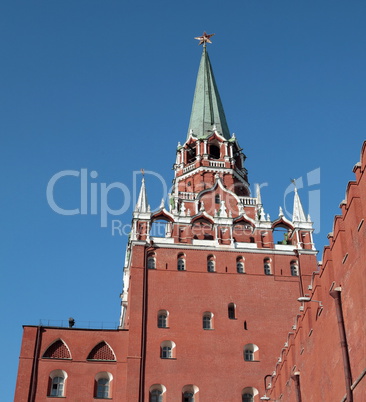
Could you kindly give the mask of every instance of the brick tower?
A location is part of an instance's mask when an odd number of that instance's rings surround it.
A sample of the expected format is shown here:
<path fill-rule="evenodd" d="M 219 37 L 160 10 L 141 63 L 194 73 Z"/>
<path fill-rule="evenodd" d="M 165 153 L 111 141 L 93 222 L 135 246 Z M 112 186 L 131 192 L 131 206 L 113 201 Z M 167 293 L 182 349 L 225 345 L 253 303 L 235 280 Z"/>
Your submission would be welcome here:
<path fill-rule="evenodd" d="M 251 196 L 243 151 L 236 137 L 230 134 L 206 47 L 210 35 L 204 34 L 200 39 L 203 49 L 187 136 L 183 144 L 177 143 L 173 186 L 167 207 L 163 201 L 157 211 L 150 211 L 144 179 L 133 215 L 131 235 L 128 242 L 125 262 L 120 327 L 115 330 L 25 326 L 24 331 L 15 401 L 46 401 L 51 397 L 60 397 L 74 401 L 89 401 L 93 398 L 132 402 L 189 402 L 211 402 L 258 401 L 264 393 L 264 378 L 273 371 L 288 331 L 289 323 L 294 321 L 299 307 L 296 299 L 302 296 L 316 267 L 316 253 L 312 238 L 312 224 L 305 214 L 295 188 L 292 222 L 281 211 L 274 221 L 265 212 L 258 185 L 255 197 Z"/>
<path fill-rule="evenodd" d="M 251 197 L 244 155 L 236 137 L 230 134 L 206 46 L 209 36 L 204 34 L 201 38 L 203 50 L 198 73 L 190 121 L 185 142 L 177 146 L 173 185 L 168 208 L 162 202 L 158 210 L 151 213 L 143 180 L 137 204 L 133 213 L 132 230 L 127 250 L 122 299 L 121 328 L 129 331 L 127 387 L 129 401 L 148 400 L 148 396 L 154 401 L 257 401 L 263 389 L 263 378 L 272 371 L 286 332 L 285 328 L 298 312 L 297 298 L 303 295 L 304 287 L 316 266 L 315 250 L 312 239 L 312 223 L 306 218 L 295 188 L 293 221 L 286 219 L 281 210 L 278 218 L 272 222 L 265 212 L 258 187 L 256 197 Z M 274 241 L 274 231 L 282 231 L 280 245 Z"/>

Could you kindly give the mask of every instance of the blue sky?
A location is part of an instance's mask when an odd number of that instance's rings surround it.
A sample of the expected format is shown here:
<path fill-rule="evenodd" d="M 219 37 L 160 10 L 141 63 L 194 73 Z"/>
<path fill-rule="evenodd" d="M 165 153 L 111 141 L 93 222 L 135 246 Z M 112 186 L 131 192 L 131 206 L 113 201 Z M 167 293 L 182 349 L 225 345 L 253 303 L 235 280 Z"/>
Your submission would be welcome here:
<path fill-rule="evenodd" d="M 364 75 L 366 70 L 365 1 L 315 1 L 255 0 L 196 2 L 89 0 L 66 0 L 28 1 L 8 0 L 0 4 L 0 157 L 2 181 L 0 218 L 1 232 L 1 289 L 3 359 L 7 364 L 1 367 L 8 389 L 2 392 L 2 400 L 11 401 L 13 396 L 23 324 L 37 325 L 40 319 L 65 320 L 72 315 L 76 321 L 117 322 L 126 236 L 112 235 L 110 216 L 107 228 L 101 228 L 99 208 L 97 214 L 63 216 L 51 210 L 46 197 L 47 184 L 53 175 L 64 170 L 97 172 L 98 176 L 88 182 L 96 184 L 99 197 L 101 186 L 117 182 L 133 190 L 133 172 L 142 168 L 159 174 L 170 185 L 177 142 L 185 140 L 201 50 L 193 38 L 205 31 L 215 34 L 209 53 L 231 132 L 235 133 L 248 158 L 246 163 L 251 183 L 269 183 L 261 192 L 265 210 L 275 219 L 291 178 L 303 178 L 303 187 L 299 190 L 305 209 L 312 209 L 317 219 L 316 246 L 322 250 L 348 181 L 353 179 L 352 168 L 358 160 L 366 126 L 366 88 Z M 65 208 L 80 208 L 80 176 L 61 179 L 55 190 L 55 200 Z M 110 192 L 110 207 L 117 209 L 123 204 L 129 209 L 116 219 L 127 225 L 132 217 L 130 205 L 116 188 Z M 153 208 L 157 207 L 162 196 L 160 180 L 147 174 L 148 197 Z M 291 193 L 287 199 L 288 207 L 292 203 Z"/>

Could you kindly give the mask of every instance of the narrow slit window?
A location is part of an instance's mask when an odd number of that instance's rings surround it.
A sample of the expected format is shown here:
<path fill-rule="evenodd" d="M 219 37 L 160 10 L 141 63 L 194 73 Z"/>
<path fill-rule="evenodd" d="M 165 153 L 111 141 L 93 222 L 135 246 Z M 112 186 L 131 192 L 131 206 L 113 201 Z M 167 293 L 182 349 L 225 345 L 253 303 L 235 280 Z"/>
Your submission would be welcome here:
<path fill-rule="evenodd" d="M 234 319 L 236 318 L 235 309 L 235 305 L 234 303 L 230 303 L 228 306 L 228 318 L 230 319 Z"/>

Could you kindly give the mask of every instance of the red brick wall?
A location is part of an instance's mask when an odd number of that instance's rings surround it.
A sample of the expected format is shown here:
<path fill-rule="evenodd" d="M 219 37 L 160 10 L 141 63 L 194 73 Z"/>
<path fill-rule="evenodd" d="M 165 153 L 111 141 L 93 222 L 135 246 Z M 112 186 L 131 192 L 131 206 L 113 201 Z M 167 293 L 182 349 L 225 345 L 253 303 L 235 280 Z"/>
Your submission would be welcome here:
<path fill-rule="evenodd" d="M 51 400 L 47 396 L 49 392 L 49 376 L 52 371 L 57 369 L 64 370 L 68 375 L 65 387 L 65 399 L 72 401 L 89 401 L 93 400 L 95 376 L 98 373 L 104 371 L 111 373 L 113 377 L 111 384 L 111 393 L 114 400 L 122 401 L 126 400 L 127 346 L 128 331 L 108 330 L 88 330 L 60 328 L 41 327 L 41 339 L 40 356 L 38 360 L 38 374 L 36 378 L 36 402 Z M 15 402 L 23 402 L 28 400 L 34 353 L 37 335 L 37 327 L 25 326 L 24 331 L 21 351 L 15 397 Z M 105 341 L 114 351 L 117 361 L 87 361 L 88 354 L 100 341 Z M 71 360 L 41 358 L 47 349 L 56 339 L 62 339 L 68 347 L 71 353 Z"/>
<path fill-rule="evenodd" d="M 334 300 L 329 294 L 330 287 L 341 287 L 342 306 L 353 382 L 362 374 L 366 364 L 366 322 L 364 318 L 366 307 L 365 259 L 366 241 L 366 223 L 361 223 L 366 217 L 366 142 L 362 146 L 361 161 L 355 168 L 356 181 L 348 183 L 346 199 L 341 205 L 342 215 L 335 217 L 333 231 L 329 237 L 330 245 L 324 248 L 322 268 L 319 275 L 315 278 L 311 299 L 323 301 L 323 311 L 317 317 L 318 303 L 307 303 L 299 321 L 299 325 L 294 338 L 285 353 L 283 362 L 277 366 L 277 374 L 273 379 L 273 387 L 270 394 L 273 399 L 277 399 L 283 394 L 281 401 L 295 401 L 295 384 L 289 377 L 294 370 L 300 372 L 300 388 L 303 401 L 341 401 L 346 393 L 345 379 L 339 333 Z M 366 381 L 364 376 L 354 390 L 354 401 L 366 401 Z"/>
<path fill-rule="evenodd" d="M 270 250 L 266 253 L 233 251 L 166 248 L 155 248 L 157 270 L 148 270 L 147 330 L 145 396 L 152 384 L 163 384 L 167 389 L 166 400 L 180 400 L 183 387 L 188 384 L 198 385 L 200 401 L 219 400 L 229 401 L 240 400 L 242 388 L 254 387 L 263 392 L 263 378 L 274 365 L 288 327 L 298 308 L 296 300 L 300 295 L 299 278 L 290 276 L 290 261 L 294 259 L 294 255 L 275 254 Z M 140 353 L 143 267 L 144 261 L 144 246 L 137 246 L 133 248 L 131 269 L 130 298 L 128 317 L 130 334 L 129 355 L 134 357 Z M 310 273 L 316 269 L 315 255 L 299 255 L 305 283 L 309 283 Z M 176 343 L 176 360 L 160 359 L 160 344 L 167 339 Z M 244 346 L 250 342 L 259 346 L 259 361 L 251 362 L 244 361 Z M 138 387 L 136 379 L 138 368 L 134 361 L 134 376 L 129 377 L 129 401 L 137 401 Z M 157 328 L 157 312 L 166 309 L 169 313 L 169 329 Z M 208 311 L 214 313 L 214 330 L 202 329 L 202 314 Z M 264 276 L 263 261 L 266 256 L 271 258 L 274 275 Z M 216 273 L 207 272 L 207 257 L 210 253 L 216 256 Z M 239 255 L 245 258 L 245 274 L 236 274 L 236 259 Z M 186 271 L 177 271 L 177 255 L 183 252 L 186 257 Z M 236 320 L 228 319 L 228 303 L 236 303 Z M 247 330 L 243 329 L 245 320 L 247 324 Z"/>

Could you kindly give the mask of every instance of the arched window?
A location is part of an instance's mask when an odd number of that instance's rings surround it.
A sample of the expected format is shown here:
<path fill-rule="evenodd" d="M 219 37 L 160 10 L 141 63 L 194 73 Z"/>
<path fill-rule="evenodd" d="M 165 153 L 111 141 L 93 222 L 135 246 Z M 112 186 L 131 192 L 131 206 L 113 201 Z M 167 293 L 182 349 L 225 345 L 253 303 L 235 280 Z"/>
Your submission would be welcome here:
<path fill-rule="evenodd" d="M 220 196 L 221 195 L 217 194 L 215 196 L 215 204 L 220 204 L 221 200 L 220 201 Z"/>
<path fill-rule="evenodd" d="M 163 341 L 161 344 L 161 350 L 160 357 L 163 359 L 168 359 L 175 358 L 175 343 L 171 341 Z"/>
<path fill-rule="evenodd" d="M 196 385 L 191 384 L 189 385 L 185 385 L 182 390 L 182 402 L 194 402 L 199 398 L 196 398 L 197 393 L 198 395 L 199 389 Z"/>
<path fill-rule="evenodd" d="M 177 270 L 182 271 L 186 270 L 185 269 L 185 255 L 182 253 L 178 255 L 177 266 Z"/>
<path fill-rule="evenodd" d="M 291 276 L 298 276 L 299 274 L 298 265 L 297 261 L 291 261 L 290 266 L 291 272 Z"/>
<path fill-rule="evenodd" d="M 150 391 L 150 402 L 163 402 L 163 392 L 157 389 Z"/>
<path fill-rule="evenodd" d="M 203 329 L 208 330 L 213 329 L 213 324 L 212 320 L 213 314 L 210 312 L 205 312 L 203 315 Z"/>
<path fill-rule="evenodd" d="M 158 328 L 167 328 L 168 326 L 168 312 L 165 310 L 160 310 L 158 313 L 158 318 L 157 320 Z"/>
<path fill-rule="evenodd" d="M 236 317 L 235 307 L 236 307 L 234 303 L 230 303 L 228 306 L 228 318 L 231 319 L 235 319 Z"/>
<path fill-rule="evenodd" d="M 244 263 L 242 262 L 237 262 L 237 272 L 240 273 L 244 273 Z"/>
<path fill-rule="evenodd" d="M 151 253 L 153 254 L 149 254 L 147 260 L 147 265 L 148 269 L 156 269 L 156 262 L 155 253 Z"/>
<path fill-rule="evenodd" d="M 195 398 L 194 399 L 194 394 L 191 392 L 184 392 L 183 397 L 183 402 L 194 402 Z"/>
<path fill-rule="evenodd" d="M 159 384 L 155 384 L 150 387 L 149 398 L 149 402 L 163 402 L 164 398 L 164 394 L 166 391 L 166 387 L 163 385 Z"/>
<path fill-rule="evenodd" d="M 110 385 L 111 380 L 112 381 L 113 377 L 111 373 L 105 372 L 99 372 L 95 377 L 96 384 L 95 391 L 95 398 L 98 399 L 107 399 L 111 398 Z"/>
<path fill-rule="evenodd" d="M 264 259 L 264 274 L 267 275 L 271 275 L 272 271 L 271 273 L 271 265 L 270 260 L 271 259 L 268 258 Z"/>
<path fill-rule="evenodd" d="M 244 265 L 244 261 L 243 257 L 239 256 L 241 257 L 237 257 L 236 263 L 237 273 L 243 273 L 245 272 Z"/>
<path fill-rule="evenodd" d="M 257 394 L 258 396 L 258 391 L 256 388 L 252 387 L 247 387 L 242 390 L 242 402 L 254 402 L 254 398 Z"/>
<path fill-rule="evenodd" d="M 210 272 L 215 272 L 215 257 L 213 255 L 209 255 L 207 258 L 207 271 Z"/>
<path fill-rule="evenodd" d="M 220 149 L 217 145 L 211 144 L 209 147 L 209 158 L 212 159 L 219 159 L 220 157 Z"/>
<path fill-rule="evenodd" d="M 259 349 L 257 345 L 253 344 L 246 344 L 244 348 L 244 360 L 247 361 L 258 361 L 258 359 Z"/>
<path fill-rule="evenodd" d="M 65 381 L 63 377 L 55 377 L 52 379 L 51 392 L 51 396 L 61 397 L 63 396 L 64 386 L 64 381 Z"/>
<path fill-rule="evenodd" d="M 172 358 L 172 348 L 169 346 L 163 346 L 162 349 L 162 353 L 161 357 L 164 358 Z"/>
<path fill-rule="evenodd" d="M 194 145 L 188 146 L 187 151 L 187 163 L 191 163 L 195 161 L 196 159 L 196 144 L 192 144 Z"/>
<path fill-rule="evenodd" d="M 182 258 L 180 258 L 179 260 L 178 258 L 177 269 L 180 271 L 184 271 L 185 269 L 185 260 Z"/>
<path fill-rule="evenodd" d="M 109 380 L 105 378 L 102 378 L 97 381 L 97 391 L 96 398 L 104 399 L 109 397 Z"/>
<path fill-rule="evenodd" d="M 246 393 L 242 395 L 242 402 L 252 402 L 254 401 L 253 396 L 254 395 L 250 393 Z"/>
<path fill-rule="evenodd" d="M 253 361 L 254 359 L 254 354 L 252 350 L 248 349 L 245 350 L 244 360 L 247 361 Z"/>
<path fill-rule="evenodd" d="M 50 386 L 48 395 L 54 397 L 64 397 L 65 395 L 65 384 L 67 376 L 66 372 L 62 370 L 55 370 L 50 373 Z"/>

